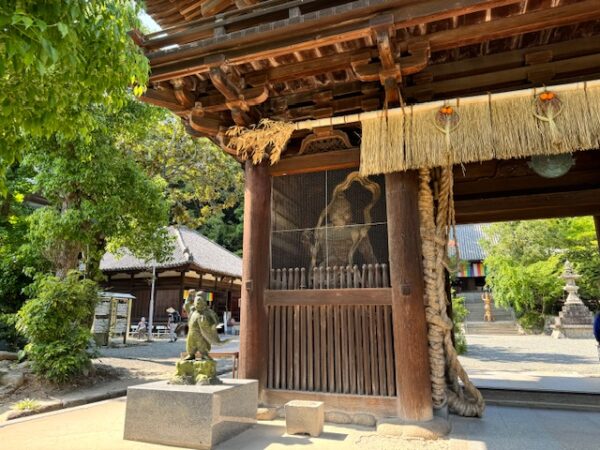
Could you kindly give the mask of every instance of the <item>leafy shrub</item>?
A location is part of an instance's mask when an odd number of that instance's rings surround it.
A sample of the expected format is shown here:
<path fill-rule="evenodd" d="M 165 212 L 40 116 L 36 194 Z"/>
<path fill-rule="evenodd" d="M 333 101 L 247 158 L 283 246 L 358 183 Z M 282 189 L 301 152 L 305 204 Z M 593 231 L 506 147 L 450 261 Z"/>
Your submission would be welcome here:
<path fill-rule="evenodd" d="M 81 279 L 78 272 L 72 271 L 63 279 L 50 275 L 38 276 L 31 288 L 34 298 L 28 300 L 18 313 L 17 328 L 26 336 L 29 341 L 25 348 L 26 353 L 30 360 L 34 372 L 52 382 L 63 383 L 85 371 L 90 365 L 90 360 L 93 354 L 87 349 L 92 335 L 90 329 L 96 302 L 98 298 L 98 288 L 96 283 L 90 280 Z"/>
<path fill-rule="evenodd" d="M 522 316 L 517 319 L 522 328 L 527 332 L 536 333 L 540 333 L 543 331 L 545 322 L 544 315 L 539 313 L 529 311 L 531 312 L 525 312 Z"/>
<path fill-rule="evenodd" d="M 452 297 L 452 316 L 454 327 L 455 346 L 456 350 L 459 355 L 463 354 L 467 352 L 467 344 L 462 325 L 468 313 L 468 311 L 464 303 L 464 297 Z"/>
<path fill-rule="evenodd" d="M 38 409 L 41 405 L 39 401 L 33 399 L 27 398 L 17 402 L 13 405 L 12 404 L 12 409 L 14 409 L 20 411 L 33 411 Z"/>

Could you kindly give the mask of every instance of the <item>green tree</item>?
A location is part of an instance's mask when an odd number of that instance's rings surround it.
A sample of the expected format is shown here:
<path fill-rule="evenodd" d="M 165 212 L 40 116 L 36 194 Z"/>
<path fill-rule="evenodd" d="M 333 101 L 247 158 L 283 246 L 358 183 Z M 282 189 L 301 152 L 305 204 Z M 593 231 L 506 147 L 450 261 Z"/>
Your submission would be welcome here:
<path fill-rule="evenodd" d="M 65 137 L 58 133 L 49 138 L 38 140 L 23 160 L 23 164 L 35 171 L 34 184 L 36 190 L 51 204 L 35 211 L 29 218 L 29 241 L 31 246 L 39 251 L 52 265 L 57 276 L 62 278 L 71 270 L 77 269 L 80 261 L 85 262 L 87 275 L 97 280 L 99 273 L 99 261 L 106 250 L 115 251 L 125 246 L 136 255 L 144 258 L 163 257 L 168 251 L 167 233 L 164 227 L 167 223 L 168 205 L 163 195 L 164 186 L 161 178 L 149 178 L 135 161 L 120 148 L 120 137 L 132 122 L 122 120 L 118 113 L 110 113 L 99 107 L 95 107 L 95 129 L 86 137 Z"/>
<path fill-rule="evenodd" d="M 87 133 L 95 127 L 94 113 L 87 106 L 93 104 L 103 105 L 108 108 L 118 109 L 123 104 L 126 91 L 133 82 L 145 87 L 148 74 L 148 62 L 134 42 L 127 35 L 128 31 L 138 26 L 136 3 L 129 0 L 49 0 L 43 1 L 5 0 L 0 3 L 0 90 L 4 95 L 0 95 L 0 170 L 6 169 L 28 145 L 30 137 L 48 136 L 55 132 L 74 137 Z"/>
<path fill-rule="evenodd" d="M 183 225 L 200 231 L 210 238 L 234 252 L 241 252 L 242 228 L 243 174 L 240 164 L 207 139 L 197 139 L 189 136 L 179 121 L 164 110 L 146 105 L 138 104 L 136 114 L 143 114 L 145 118 L 144 126 L 139 128 L 131 128 L 127 136 L 124 136 L 122 144 L 145 169 L 150 176 L 163 178 L 166 186 L 166 194 L 171 204 L 170 219 L 172 224 Z"/>
<path fill-rule="evenodd" d="M 582 299 L 596 298 L 599 294 L 600 272 L 600 258 L 596 241 L 593 220 L 589 217 L 510 222 L 494 224 L 486 229 L 486 236 L 482 242 L 487 254 L 485 261 L 488 273 L 486 279 L 493 291 L 495 300 L 499 305 L 512 307 L 520 314 L 530 313 L 547 314 L 554 313 L 556 303 L 563 295 L 564 282 L 560 277 L 563 270 L 564 261 L 568 259 L 583 276 L 579 283 Z"/>

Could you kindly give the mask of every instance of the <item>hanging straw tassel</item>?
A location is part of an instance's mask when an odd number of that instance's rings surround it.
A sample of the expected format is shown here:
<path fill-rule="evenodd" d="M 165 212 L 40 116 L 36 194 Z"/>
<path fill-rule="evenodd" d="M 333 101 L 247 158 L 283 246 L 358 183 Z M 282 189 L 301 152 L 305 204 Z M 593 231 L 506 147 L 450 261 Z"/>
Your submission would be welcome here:
<path fill-rule="evenodd" d="M 241 157 L 245 160 L 251 158 L 254 164 L 259 164 L 268 154 L 271 164 L 275 164 L 280 158 L 282 152 L 285 148 L 295 128 L 294 124 L 290 123 L 274 121 L 269 119 L 262 119 L 256 127 L 251 128 L 237 127 L 239 126 L 231 127 L 226 134 L 231 138 L 229 145 L 234 148 Z"/>
<path fill-rule="evenodd" d="M 600 147 L 600 87 L 591 87 L 587 86 L 584 90 L 586 97 L 586 101 L 588 108 L 590 131 L 590 139 L 592 148 L 596 148 Z"/>
<path fill-rule="evenodd" d="M 366 176 L 377 173 L 388 173 L 396 171 L 405 170 L 404 135 L 405 117 L 404 113 L 387 117 L 370 119 L 362 121 L 362 132 L 361 151 L 360 172 L 361 176 Z"/>

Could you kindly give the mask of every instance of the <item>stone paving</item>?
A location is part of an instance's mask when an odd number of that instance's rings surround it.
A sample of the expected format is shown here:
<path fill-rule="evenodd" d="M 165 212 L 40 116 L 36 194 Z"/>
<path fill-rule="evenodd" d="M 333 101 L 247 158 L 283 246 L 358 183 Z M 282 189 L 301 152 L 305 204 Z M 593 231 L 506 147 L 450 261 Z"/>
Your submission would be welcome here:
<path fill-rule="evenodd" d="M 285 434 L 285 421 L 259 422 L 256 426 L 217 446 L 216 450 L 252 450 L 265 449 L 274 450 L 296 448 L 371 450 L 539 450 L 596 450 L 600 441 L 600 413 L 501 407 L 488 407 L 482 419 L 451 417 L 453 430 L 447 438 L 436 441 L 407 440 L 394 437 L 377 435 L 373 429 L 355 426 L 326 424 L 323 434 L 317 438 Z M 0 440 L 3 448 L 11 449 L 44 450 L 52 449 L 71 450 L 87 449 L 102 450 L 131 450 L 172 449 L 176 448 L 122 440 L 125 409 L 125 397 L 112 400 L 0 424 Z M 165 416 L 165 426 L 169 426 L 169 418 Z"/>
<path fill-rule="evenodd" d="M 519 335 L 515 336 L 499 335 L 467 335 L 468 352 L 459 358 L 469 373 L 483 370 L 492 371 L 523 372 L 527 371 L 553 373 L 565 375 L 570 374 L 600 377 L 600 364 L 596 342 L 592 339 L 557 339 L 544 335 Z"/>

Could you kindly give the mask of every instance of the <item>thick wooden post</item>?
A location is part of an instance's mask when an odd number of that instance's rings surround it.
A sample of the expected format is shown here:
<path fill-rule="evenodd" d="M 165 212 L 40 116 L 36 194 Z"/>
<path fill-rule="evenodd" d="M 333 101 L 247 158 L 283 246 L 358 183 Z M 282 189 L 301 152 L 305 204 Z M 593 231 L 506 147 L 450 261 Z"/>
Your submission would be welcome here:
<path fill-rule="evenodd" d="M 386 174 L 386 187 L 388 240 L 391 283 L 397 395 L 398 399 L 397 411 L 400 419 L 410 421 L 427 421 L 433 418 L 427 335 L 424 301 L 424 287 L 419 215 L 418 208 L 418 175 L 416 171 Z"/>
<path fill-rule="evenodd" d="M 245 173 L 245 181 L 242 282 L 241 299 L 240 350 L 239 373 L 240 378 L 259 379 L 259 394 L 266 387 L 268 344 L 268 323 L 266 311 L 264 304 L 264 291 L 268 286 L 269 273 L 271 193 L 271 179 L 266 165 L 255 166 L 250 162 L 246 162 Z"/>

